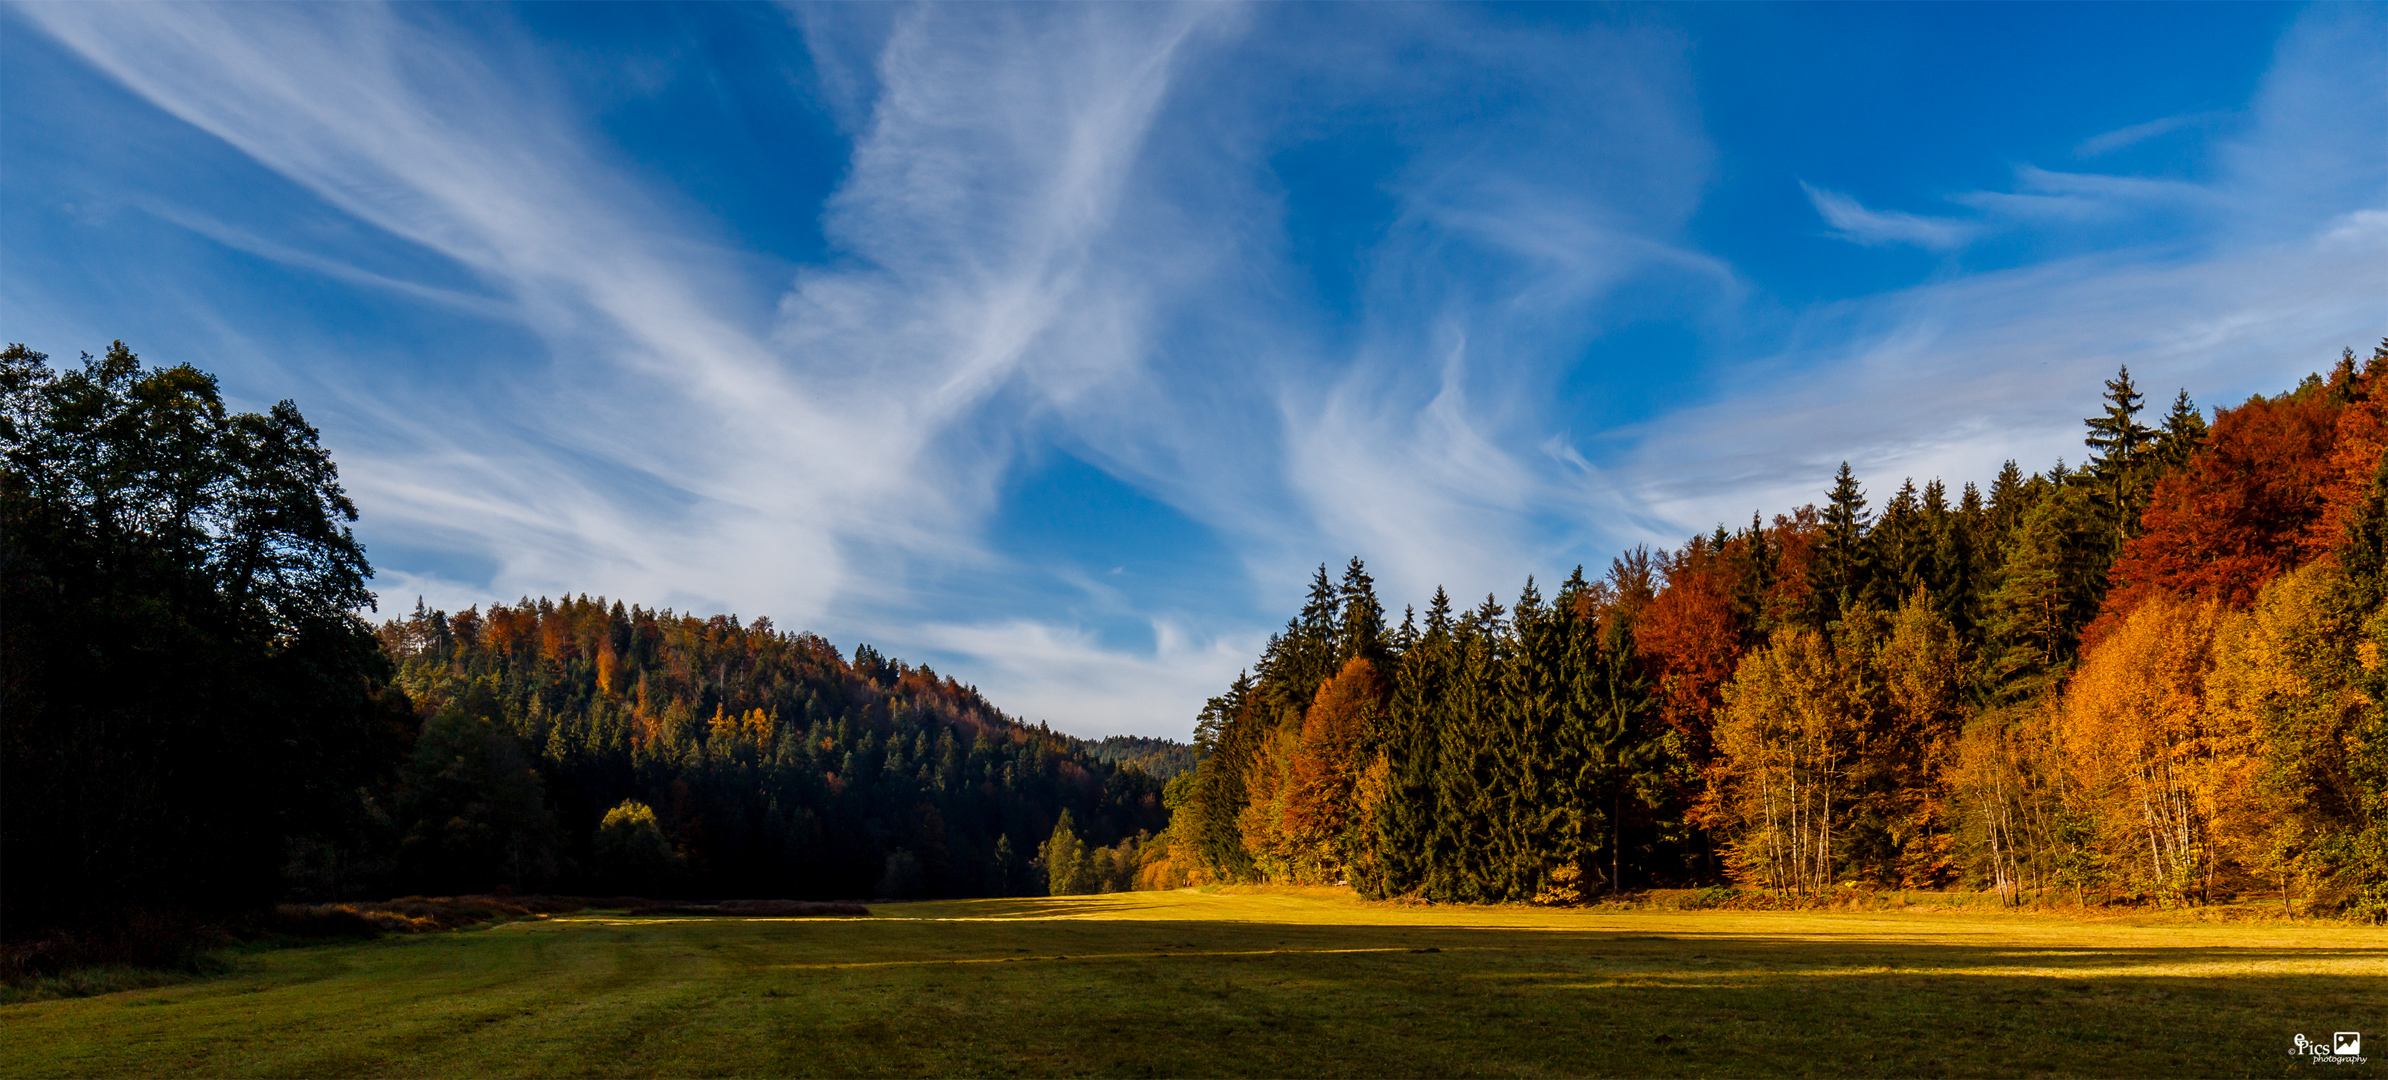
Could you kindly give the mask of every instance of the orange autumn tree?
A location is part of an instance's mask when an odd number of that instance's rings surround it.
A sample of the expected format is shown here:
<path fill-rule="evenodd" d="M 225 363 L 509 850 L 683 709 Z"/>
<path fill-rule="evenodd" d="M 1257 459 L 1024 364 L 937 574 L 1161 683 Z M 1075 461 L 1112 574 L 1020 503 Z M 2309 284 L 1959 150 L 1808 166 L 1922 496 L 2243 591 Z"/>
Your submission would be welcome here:
<path fill-rule="evenodd" d="M 2388 455 L 2388 403 L 2381 394 L 2383 380 L 2388 380 L 2388 340 L 2383 341 L 2359 373 L 2356 369 L 2352 350 L 2347 351 L 2328 384 L 2328 396 L 2346 401 L 2335 425 L 2334 446 L 2324 466 L 2319 511 L 2302 540 L 2307 556 L 2328 555 L 2342 543 L 2369 489 L 2383 455 Z"/>
<path fill-rule="evenodd" d="M 1743 652 L 1742 627 L 1734 610 L 1721 552 L 1703 538 L 1696 538 L 1683 552 L 1665 563 L 1665 588 L 1641 611 L 1632 628 L 1637 654 L 1652 676 L 1661 720 L 1684 735 L 1696 754 L 1704 757 L 1710 744 L 1712 719 Z"/>
<path fill-rule="evenodd" d="M 2202 451 L 2156 484 L 2142 519 L 2143 533 L 2127 542 L 2110 573 L 2111 586 L 2098 618 L 2083 634 L 2084 645 L 2094 644 L 2142 600 L 2159 591 L 2218 600 L 2232 608 L 2247 608 L 2265 583 L 2303 560 L 2306 537 L 2326 508 L 2324 493 L 2342 473 L 2332 463 L 2342 405 L 2317 378 L 2297 392 L 2274 399 L 2257 398 L 2219 414 Z"/>
<path fill-rule="evenodd" d="M 1251 798 L 1240 819 L 1246 844 L 1271 879 L 1330 884 L 1341 879 L 1348 864 L 1362 853 L 1353 850 L 1363 816 L 1354 796 L 1368 765 L 1366 753 L 1383 705 L 1386 687 L 1366 657 L 1352 657 L 1335 676 L 1322 684 L 1299 724 L 1283 723 L 1264 745 L 1247 781 Z"/>
<path fill-rule="evenodd" d="M 2208 680 L 2215 667 L 2217 637 L 2228 633 L 2235 616 L 2217 598 L 2197 599 L 2159 592 L 2146 597 L 2116 624 L 2085 660 L 2063 693 L 2059 736 L 2071 802 L 2092 825 L 2092 842 L 2119 883 L 2178 901 L 2211 899 L 2219 879 L 2233 868 L 2217 837 L 2217 822 L 2244 811 L 2243 804 L 2259 765 L 2251 734 L 2231 717 L 2207 709 Z"/>

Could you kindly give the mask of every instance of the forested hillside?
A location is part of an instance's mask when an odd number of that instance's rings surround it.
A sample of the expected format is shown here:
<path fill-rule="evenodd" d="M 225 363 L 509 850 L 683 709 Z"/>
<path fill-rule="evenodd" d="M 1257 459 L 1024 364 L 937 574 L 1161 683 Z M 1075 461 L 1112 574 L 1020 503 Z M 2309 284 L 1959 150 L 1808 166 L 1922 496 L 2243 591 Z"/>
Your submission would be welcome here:
<path fill-rule="evenodd" d="M 2196 902 L 2261 892 L 2297 909 L 2388 913 L 2388 416 L 2388 341 L 2369 359 L 2204 417 L 2184 393 L 2152 424 L 2127 370 L 2108 383 L 2080 467 L 2003 468 L 1986 489 L 1902 482 L 1878 505 L 1844 464 L 1823 503 L 1615 560 L 1607 571 L 1461 607 L 1442 594 L 1392 620 L 1357 558 L 1336 581 L 1322 567 L 1300 613 L 1199 717 L 1197 746 L 1121 736 L 1094 743 L 1015 722 L 955 678 L 800 632 L 577 596 L 364 622 L 369 571 L 334 464 L 293 404 L 233 415 L 204 372 L 146 368 L 121 344 L 67 372 L 19 345 L 0 355 L 6 458 L 0 753 L 6 932 L 229 911 L 273 901 L 489 890 L 813 898 L 1071 893 L 1211 881 L 1348 882 L 1369 896 L 1574 903 L 1622 888 L 1731 881 L 1800 895 L 1869 884 Z"/>
<path fill-rule="evenodd" d="M 2388 910 L 2388 723 L 2383 717 L 2388 468 L 2388 342 L 2359 370 L 2353 354 L 2289 392 L 2219 411 L 2210 426 L 2183 391 L 2153 424 L 2126 369 L 2086 427 L 2087 460 L 2027 475 L 2011 460 L 1987 488 L 1902 481 L 1878 508 L 1845 464 L 1823 503 L 1691 539 L 1676 551 L 1621 556 L 1598 581 L 1577 572 L 1547 595 L 1530 579 L 1514 602 L 1457 607 L 1443 594 L 1391 624 L 1359 559 L 1335 582 L 1322 567 L 1302 611 L 1200 719 L 1201 769 L 1169 789 L 1177 818 L 1150 858 L 1149 884 L 1189 880 L 1349 881 L 1368 895 L 1568 903 L 1618 888 L 1722 881 L 1806 894 L 1856 884 L 2153 898 L 2179 904 L 2261 889 L 2310 909 Z"/>
<path fill-rule="evenodd" d="M 0 548 L 0 929 L 13 943 L 57 930 L 136 936 L 277 901 L 513 889 L 660 895 L 822 897 L 1010 894 L 1126 886 L 1139 837 L 1166 824 L 1156 771 L 1189 766 L 1189 748 L 1152 739 L 1100 745 L 1009 720 L 970 687 L 858 646 L 850 661 L 817 636 L 579 598 L 446 613 L 423 610 L 374 630 L 365 620 L 370 572 L 335 465 L 293 402 L 248 415 L 225 409 L 213 377 L 188 366 L 146 368 L 122 343 L 67 370 L 19 344 L 0 354 L 0 444 L 6 451 Z M 1062 858 L 1039 857 L 1059 833 Z"/>
<path fill-rule="evenodd" d="M 1066 811 L 1081 842 L 1108 847 L 1166 825 L 1158 778 L 1102 759 L 1094 744 L 1010 720 L 967 685 L 858 646 L 850 663 L 822 638 L 720 615 L 702 618 L 583 598 L 446 612 L 420 610 L 379 630 L 402 688 L 427 720 L 388 806 L 389 881 L 441 892 L 493 884 L 590 892 L 808 897 L 974 896 L 1043 893 L 1048 879 L 1038 854 Z"/>

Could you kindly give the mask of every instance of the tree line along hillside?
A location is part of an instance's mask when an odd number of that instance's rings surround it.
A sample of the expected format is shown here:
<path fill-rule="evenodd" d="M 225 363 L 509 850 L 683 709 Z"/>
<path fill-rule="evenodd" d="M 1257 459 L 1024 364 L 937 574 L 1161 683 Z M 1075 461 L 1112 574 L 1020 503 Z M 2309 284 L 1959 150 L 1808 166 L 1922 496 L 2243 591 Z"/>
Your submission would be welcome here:
<path fill-rule="evenodd" d="M 1322 566 L 1301 611 L 1200 718 L 1200 769 L 1170 784 L 1171 827 L 1146 853 L 1158 881 L 1349 882 L 1366 894 L 1457 901 L 1573 902 L 1625 887 L 1723 882 L 1808 894 L 1852 886 L 1945 887 L 2188 903 L 2263 890 L 2300 909 L 2388 912 L 2388 723 L 2382 711 L 2388 589 L 2388 341 L 2361 368 L 2350 350 L 2327 376 L 2203 417 L 2184 391 L 2154 424 L 2127 369 L 2110 382 L 2086 433 L 2087 461 L 2027 476 L 2010 460 L 1986 490 L 1904 482 L 1877 507 L 1844 463 L 1823 504 L 1693 538 L 1675 552 L 1629 552 L 1596 581 L 1578 571 L 1547 595 L 1530 578 L 1517 599 L 1459 609 L 1442 592 L 1392 626 L 1359 559 L 1335 582 Z"/>
<path fill-rule="evenodd" d="M 950 676 L 770 625 L 571 596 L 365 622 L 370 571 L 334 463 L 293 403 L 235 414 L 203 371 L 145 367 L 122 343 L 71 368 L 16 344 L 0 354 L 0 929 L 11 941 L 57 929 L 216 915 L 277 901 L 489 890 L 818 898 L 1068 893 L 1226 881 L 1347 882 L 1369 896 L 1568 903 L 1641 886 L 1727 882 L 1806 895 L 1855 886 L 1949 887 L 2192 903 L 2261 891 L 2299 909 L 2388 913 L 2388 671 L 2388 341 L 2369 359 L 2205 417 L 2183 393 L 2152 423 L 2127 370 L 2108 383 L 2081 467 L 2004 468 L 1985 490 L 1904 483 L 1877 506 L 1845 464 L 1824 503 L 1616 560 L 1607 572 L 1461 608 L 1442 593 L 1393 622 L 1357 558 L 1336 582 L 1322 566 L 1303 608 L 1240 679 L 1201 710 L 1195 746 L 1121 736 L 1092 743 L 1014 721 Z"/>
<path fill-rule="evenodd" d="M 292 402 L 256 414 L 229 411 L 212 376 L 191 367 L 147 368 L 121 342 L 73 367 L 16 344 L 0 358 L 0 858 L 0 932 L 9 939 L 210 917 L 276 901 L 511 889 L 671 895 L 826 897 L 1043 893 L 1054 879 L 1039 848 L 1066 833 L 1060 880 L 1076 888 L 1124 887 L 1138 836 L 1164 827 L 1159 778 L 1135 763 L 1184 768 L 1183 747 L 1094 744 L 1010 720 L 970 688 L 860 646 L 850 661 L 815 636 L 582 599 L 415 615 L 370 627 L 369 567 L 332 459 Z"/>
<path fill-rule="evenodd" d="M 858 645 L 850 663 L 818 635 L 779 632 L 767 619 L 703 618 L 584 598 L 447 612 L 423 610 L 380 627 L 382 646 L 396 662 L 395 686 L 426 716 L 417 746 L 354 846 L 383 853 L 379 872 L 435 890 L 471 889 L 497 880 L 519 888 L 805 897 L 1001 896 L 1045 892 L 1040 852 L 1066 812 L 1081 844 L 1110 847 L 1166 826 L 1159 777 L 1103 758 L 1098 745 L 1009 719 L 972 688 Z"/>

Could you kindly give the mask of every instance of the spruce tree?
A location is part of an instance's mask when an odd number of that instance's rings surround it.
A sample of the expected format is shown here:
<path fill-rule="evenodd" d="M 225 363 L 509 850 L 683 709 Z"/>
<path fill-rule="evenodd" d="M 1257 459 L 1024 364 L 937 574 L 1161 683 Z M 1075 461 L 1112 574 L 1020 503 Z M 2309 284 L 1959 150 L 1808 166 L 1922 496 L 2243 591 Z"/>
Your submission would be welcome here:
<path fill-rule="evenodd" d="M 2149 452 L 2156 447 L 2156 433 L 2138 421 L 2142 398 L 2124 366 L 2115 378 L 2106 382 L 2105 407 L 2101 415 L 2085 420 L 2088 430 L 2084 443 L 2095 451 L 2084 470 L 2097 491 L 2097 507 L 2103 517 L 2109 561 L 2125 539 L 2136 531 L 2140 510 L 2145 506 Z"/>
<path fill-rule="evenodd" d="M 1938 523 L 1935 532 L 1935 564 L 1937 573 L 1932 593 L 1942 616 L 1963 635 L 1970 635 L 1979 620 L 1980 590 L 1986 571 L 1983 555 L 1986 514 L 1978 489 L 1970 482 L 1965 485 L 1957 507 Z"/>
<path fill-rule="evenodd" d="M 2038 501 L 2008 540 L 1995 588 L 1985 603 L 1989 641 L 1983 655 L 1985 688 L 1998 697 L 2017 700 L 2041 689 L 2069 665 L 2079 632 L 2095 614 L 2101 594 L 2098 531 L 2103 525 L 2079 488 L 2059 488 Z"/>
<path fill-rule="evenodd" d="M 1590 888 L 1596 874 L 1610 893 L 1622 888 L 1624 835 L 1629 812 L 1642 806 L 1642 794 L 1660 789 L 1662 780 L 1653 773 L 1664 755 L 1653 731 L 1650 687 L 1635 656 L 1631 630 L 1587 617 L 1571 625 L 1567 643 L 1566 688 L 1568 697 L 1564 743 L 1570 750 L 1563 763 L 1567 769 L 1572 849 L 1565 860 L 1578 874 L 1572 886 L 1580 895 Z"/>
<path fill-rule="evenodd" d="M 1513 648 L 1499 675 L 1497 702 L 1501 751 L 1495 759 L 1497 822 L 1491 891 L 1510 900 L 1532 899 L 1543 889 L 1559 861 L 1573 856 L 1576 808 L 1568 759 L 1577 748 L 1563 744 L 1569 678 L 1564 602 L 1575 599 L 1563 592 L 1561 610 L 1545 606 L 1530 577 L 1513 610 Z"/>
<path fill-rule="evenodd" d="M 1423 887 L 1436 816 L 1436 773 L 1439 750 L 1437 726 L 1450 641 L 1449 599 L 1439 588 L 1429 612 L 1427 629 L 1421 635 L 1408 610 L 1395 640 L 1400 645 L 1393 672 L 1393 694 L 1386 713 L 1386 733 L 1382 748 L 1389 770 L 1389 786 L 1375 818 L 1376 877 L 1353 883 L 1372 897 L 1408 895 Z"/>
<path fill-rule="evenodd" d="M 1870 517 L 1866 509 L 1867 501 L 1846 461 L 1842 462 L 1822 516 L 1823 534 L 1822 554 L 1825 619 L 1835 618 L 1840 611 L 1862 601 L 1873 573 L 1867 539 Z"/>
<path fill-rule="evenodd" d="M 1350 559 L 1338 591 L 1340 609 L 1337 633 L 1336 668 L 1355 657 L 1368 659 L 1372 664 L 1382 664 L 1386 658 L 1387 648 L 1383 609 L 1373 590 L 1373 580 L 1366 572 L 1362 560 L 1355 556 Z"/>
<path fill-rule="evenodd" d="M 1045 872 L 1050 895 L 1059 896 L 1080 894 L 1092 891 L 1093 878 L 1092 869 L 1088 864 L 1088 850 L 1078 835 L 1070 810 L 1064 809 L 1060 813 L 1050 837 L 1040 850 L 1040 856 Z"/>
<path fill-rule="evenodd" d="M 1868 535 L 1871 557 L 1876 571 L 1864 595 L 1872 607 L 1894 608 L 1919 587 L 1928 587 L 1932 555 L 1930 528 L 1921 496 L 1909 477 L 1885 506 L 1882 514 Z"/>
<path fill-rule="evenodd" d="M 2184 388 L 2180 390 L 2166 418 L 2152 455 L 2159 471 L 2169 471 L 2182 465 L 2203 445 L 2208 432 L 2207 422 Z"/>
<path fill-rule="evenodd" d="M 1247 802 L 1246 772 L 1266 730 L 1250 673 L 1241 673 L 1228 692 L 1207 702 L 1196 727 L 1196 744 L 1203 755 L 1194 779 L 1195 789 L 1187 804 L 1194 816 L 1196 848 L 1204 865 L 1230 881 L 1248 881 L 1257 877 L 1257 867 L 1243 837 L 1237 819 Z"/>
<path fill-rule="evenodd" d="M 1489 899 L 1496 826 L 1503 813 L 1494 787 L 1497 758 L 1504 740 L 1499 721 L 1499 676 L 1508 651 L 1506 612 L 1490 594 L 1481 606 L 1456 621 L 1454 654 L 1438 730 L 1440 746 L 1436 784 L 1437 814 L 1433 855 L 1426 872 L 1426 896 L 1440 901 L 1475 902 Z"/>

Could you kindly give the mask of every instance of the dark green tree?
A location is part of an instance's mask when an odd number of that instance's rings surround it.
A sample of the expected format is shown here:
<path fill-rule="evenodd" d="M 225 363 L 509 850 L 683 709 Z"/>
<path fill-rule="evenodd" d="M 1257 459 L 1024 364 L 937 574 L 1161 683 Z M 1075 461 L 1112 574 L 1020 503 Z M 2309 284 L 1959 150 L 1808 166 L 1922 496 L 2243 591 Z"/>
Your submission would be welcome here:
<path fill-rule="evenodd" d="M 1821 561 L 1824 611 L 1820 612 L 1827 620 L 1862 600 L 1876 571 L 1867 541 L 1870 522 L 1866 499 L 1847 462 L 1842 462 L 1821 517 L 1822 531 Z"/>
<path fill-rule="evenodd" d="M 1988 640 L 1982 654 L 1984 687 L 1997 697 L 2013 700 L 2040 691 L 2070 665 L 2081 629 L 2095 616 L 2102 593 L 2101 523 L 2087 493 L 2078 488 L 2058 488 L 2036 502 L 2008 540 L 1995 587 L 1985 603 Z"/>
<path fill-rule="evenodd" d="M 411 736 L 408 703 L 388 690 L 388 665 L 356 609 L 370 605 L 367 560 L 348 527 L 356 514 L 316 433 L 289 401 L 254 415 L 226 410 L 214 378 L 189 366 L 147 369 L 122 342 L 64 372 L 20 344 L 0 352 L 0 524 L 0 846 L 8 861 L 0 886 L 0 930 L 12 938 L 67 924 L 104 925 L 130 908 L 218 912 L 274 899 L 295 845 L 330 855 L 310 860 L 335 889 Z"/>
<path fill-rule="evenodd" d="M 1354 883 L 1374 897 L 1412 894 L 1425 886 L 1428 865 L 1436 858 L 1435 833 L 1439 817 L 1438 780 L 1447 689 L 1456 672 L 1456 643 L 1448 595 L 1438 587 L 1429 608 L 1424 631 L 1417 633 L 1405 617 L 1387 716 L 1384 748 L 1391 780 L 1382 807 L 1373 823 L 1378 877 Z"/>
<path fill-rule="evenodd" d="M 2160 472 L 2180 467 L 2205 443 L 2209 425 L 2184 388 L 2179 391 L 2167 416 L 2151 456 Z"/>
<path fill-rule="evenodd" d="M 555 825 L 545 801 L 544 785 L 531 756 L 509 730 L 494 699 L 485 692 L 445 706 L 425 724 L 409 762 L 395 811 L 403 830 L 399 855 L 404 879 L 432 893 L 482 893 L 502 884 L 518 891 L 539 890 L 555 880 L 560 869 L 555 850 Z"/>

